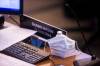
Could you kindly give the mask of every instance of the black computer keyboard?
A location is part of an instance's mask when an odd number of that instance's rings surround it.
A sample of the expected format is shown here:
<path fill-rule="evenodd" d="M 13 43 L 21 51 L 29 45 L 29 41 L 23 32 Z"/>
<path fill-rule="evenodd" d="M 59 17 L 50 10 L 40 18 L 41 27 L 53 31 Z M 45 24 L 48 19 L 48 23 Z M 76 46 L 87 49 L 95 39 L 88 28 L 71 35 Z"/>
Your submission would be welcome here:
<path fill-rule="evenodd" d="M 17 43 L 9 47 L 2 51 L 2 52 L 6 54 L 14 57 L 27 62 L 30 63 L 34 64 L 39 62 L 43 60 L 48 58 L 49 57 L 49 53 L 46 52 L 38 48 L 22 42 L 19 43 Z"/>

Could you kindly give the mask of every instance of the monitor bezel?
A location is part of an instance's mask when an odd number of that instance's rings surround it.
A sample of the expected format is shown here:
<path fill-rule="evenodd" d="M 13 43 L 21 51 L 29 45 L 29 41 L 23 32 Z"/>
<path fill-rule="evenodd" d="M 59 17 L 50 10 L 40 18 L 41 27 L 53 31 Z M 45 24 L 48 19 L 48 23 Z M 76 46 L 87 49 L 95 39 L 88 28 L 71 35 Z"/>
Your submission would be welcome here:
<path fill-rule="evenodd" d="M 4 10 L 0 11 L 0 14 L 4 14 L 15 15 L 22 15 L 23 13 L 23 0 L 20 0 L 20 7 L 19 11 L 11 11 L 13 10 L 9 11 Z"/>

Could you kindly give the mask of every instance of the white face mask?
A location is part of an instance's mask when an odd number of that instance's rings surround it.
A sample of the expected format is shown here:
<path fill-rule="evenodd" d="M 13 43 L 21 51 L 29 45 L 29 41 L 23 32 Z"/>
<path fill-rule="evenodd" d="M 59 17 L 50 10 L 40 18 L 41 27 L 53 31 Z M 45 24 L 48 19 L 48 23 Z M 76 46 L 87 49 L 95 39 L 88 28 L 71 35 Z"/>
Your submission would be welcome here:
<path fill-rule="evenodd" d="M 75 40 L 73 40 L 65 35 L 63 35 L 61 31 L 58 31 L 56 36 L 53 38 L 48 40 L 49 45 L 51 49 L 51 53 L 52 55 L 56 55 L 64 58 L 68 56 L 65 55 L 71 56 L 69 55 L 73 55 L 70 53 L 75 52 L 76 48 L 75 50 Z"/>

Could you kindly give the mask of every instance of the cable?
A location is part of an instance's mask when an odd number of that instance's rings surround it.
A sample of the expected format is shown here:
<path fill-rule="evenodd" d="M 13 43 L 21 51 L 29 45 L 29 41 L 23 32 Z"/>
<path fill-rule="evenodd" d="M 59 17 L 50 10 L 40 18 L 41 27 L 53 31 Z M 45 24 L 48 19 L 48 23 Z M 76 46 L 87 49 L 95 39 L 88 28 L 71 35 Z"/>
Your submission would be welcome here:
<path fill-rule="evenodd" d="M 16 20 L 11 16 L 8 17 L 15 22 L 19 27 L 20 25 L 17 20 Z"/>
<path fill-rule="evenodd" d="M 76 40 L 75 42 L 75 46 L 76 50 L 81 51 L 79 47 L 78 48 L 78 44 Z"/>
<path fill-rule="evenodd" d="M 69 4 L 65 4 L 65 6 L 67 6 L 69 8 L 76 19 L 77 24 L 80 29 L 81 27 L 81 26 L 79 22 L 79 18 L 78 18 L 76 13 L 75 12 L 70 6 Z M 83 31 L 80 31 L 82 36 L 85 43 L 87 43 L 87 40 L 86 39 Z"/>
<path fill-rule="evenodd" d="M 3 15 L 6 19 L 11 18 L 9 19 L 13 20 L 19 27 L 20 25 L 17 20 L 14 19 L 11 15 L 7 15 L 3 14 Z"/>

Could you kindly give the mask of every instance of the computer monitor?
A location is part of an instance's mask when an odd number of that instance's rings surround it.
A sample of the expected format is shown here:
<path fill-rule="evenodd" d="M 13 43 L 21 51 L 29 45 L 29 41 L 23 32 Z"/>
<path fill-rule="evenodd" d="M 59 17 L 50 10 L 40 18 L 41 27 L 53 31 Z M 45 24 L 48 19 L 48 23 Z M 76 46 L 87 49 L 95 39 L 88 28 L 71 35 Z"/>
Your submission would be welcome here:
<path fill-rule="evenodd" d="M 23 0 L 0 0 L 0 14 L 14 15 L 18 15 L 20 17 L 22 14 L 23 16 Z M 2 29 L 4 22 L 3 20 L 5 19 L 0 18 L 0 26 Z"/>
<path fill-rule="evenodd" d="M 12 15 L 10 14 L 19 15 L 23 14 L 23 0 L 0 0 L 0 14 L 9 14 Z"/>

